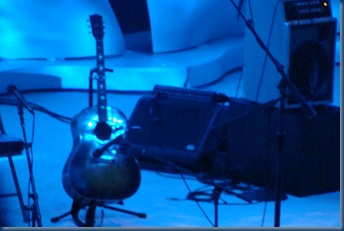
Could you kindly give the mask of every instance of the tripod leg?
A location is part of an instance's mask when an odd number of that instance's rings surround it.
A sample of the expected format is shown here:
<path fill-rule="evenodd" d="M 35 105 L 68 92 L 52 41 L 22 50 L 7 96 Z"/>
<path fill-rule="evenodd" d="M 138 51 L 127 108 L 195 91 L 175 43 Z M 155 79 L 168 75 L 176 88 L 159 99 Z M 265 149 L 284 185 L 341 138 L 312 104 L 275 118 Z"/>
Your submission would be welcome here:
<path fill-rule="evenodd" d="M 214 227 L 218 227 L 218 208 L 220 196 L 222 192 L 221 188 L 220 188 L 217 186 L 215 186 L 213 190 L 212 196 L 214 201 Z"/>
<path fill-rule="evenodd" d="M 18 197 L 24 222 L 29 222 L 29 215 L 26 207 L 25 206 L 23 199 L 22 193 L 20 187 L 17 175 L 13 161 L 12 156 L 8 156 L 8 158 L 12 174 L 14 182 L 16 188 L 17 196 Z M 1 127 L 1 123 L 0 125 Z"/>
<path fill-rule="evenodd" d="M 71 211 L 69 211 L 59 216 L 51 218 L 51 222 L 54 223 L 58 222 L 59 220 L 69 215 L 71 215 Z"/>
<path fill-rule="evenodd" d="M 124 213 L 125 213 L 136 216 L 140 218 L 145 218 L 148 216 L 144 213 L 139 213 L 127 210 L 122 209 L 109 206 L 105 205 L 102 205 L 103 208 L 104 206 L 104 208 L 112 210 L 117 211 Z"/>
<path fill-rule="evenodd" d="M 69 215 L 71 215 L 75 223 L 80 227 L 93 227 L 95 222 L 95 213 L 96 207 L 95 203 L 91 203 L 89 206 L 89 208 L 86 214 L 86 221 L 84 224 L 78 217 L 80 209 L 84 208 L 85 206 L 82 202 L 81 198 L 80 200 L 73 200 L 73 202 L 71 210 L 59 216 L 55 217 L 54 216 L 51 220 L 52 223 L 56 223 L 57 222 L 61 219 Z"/>
<path fill-rule="evenodd" d="M 216 199 L 214 202 L 214 227 L 218 227 L 218 202 Z"/>
<path fill-rule="evenodd" d="M 80 227 L 94 227 L 95 221 L 95 216 L 96 206 L 100 206 L 104 208 L 125 213 L 136 216 L 140 218 L 145 218 L 148 216 L 144 213 L 139 213 L 131 211 L 113 207 L 102 204 L 104 203 L 97 204 L 97 202 L 91 202 L 88 206 L 88 210 L 86 214 L 85 223 L 80 220 L 79 217 L 79 212 L 81 209 L 86 207 L 87 206 L 83 203 L 82 199 L 74 199 L 73 202 L 71 211 L 65 213 L 59 216 L 52 218 L 50 221 L 54 223 L 57 222 L 61 219 L 69 215 L 71 215 L 76 225 Z M 122 200 L 119 204 L 123 204 Z"/>

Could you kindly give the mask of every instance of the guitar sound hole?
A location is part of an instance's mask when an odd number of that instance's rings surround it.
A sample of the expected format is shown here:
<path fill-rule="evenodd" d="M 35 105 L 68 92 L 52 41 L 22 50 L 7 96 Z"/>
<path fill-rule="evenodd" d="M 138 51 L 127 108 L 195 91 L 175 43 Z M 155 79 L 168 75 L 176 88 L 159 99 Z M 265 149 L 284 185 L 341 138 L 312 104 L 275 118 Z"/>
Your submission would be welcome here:
<path fill-rule="evenodd" d="M 112 131 L 112 128 L 105 122 L 98 122 L 94 130 L 94 132 L 98 139 L 102 140 L 106 140 L 110 139 Z"/>

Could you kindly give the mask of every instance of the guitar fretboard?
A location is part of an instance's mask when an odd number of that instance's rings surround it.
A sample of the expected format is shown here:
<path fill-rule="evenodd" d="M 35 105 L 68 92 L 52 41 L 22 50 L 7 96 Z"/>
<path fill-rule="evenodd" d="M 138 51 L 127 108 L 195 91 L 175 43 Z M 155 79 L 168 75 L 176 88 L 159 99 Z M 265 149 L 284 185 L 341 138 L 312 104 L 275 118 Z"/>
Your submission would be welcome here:
<path fill-rule="evenodd" d="M 106 89 L 105 72 L 104 51 L 103 39 L 98 39 L 96 40 L 97 54 L 97 71 L 96 69 L 97 75 L 97 93 L 98 97 L 97 104 L 98 111 L 99 121 L 103 122 L 107 121 L 107 102 Z"/>

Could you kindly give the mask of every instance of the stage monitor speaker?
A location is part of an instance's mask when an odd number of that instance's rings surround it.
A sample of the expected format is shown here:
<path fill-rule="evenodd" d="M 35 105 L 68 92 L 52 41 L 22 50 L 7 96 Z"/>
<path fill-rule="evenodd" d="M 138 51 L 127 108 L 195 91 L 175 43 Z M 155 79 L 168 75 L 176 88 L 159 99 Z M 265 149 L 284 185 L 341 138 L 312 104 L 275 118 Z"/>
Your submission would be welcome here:
<path fill-rule="evenodd" d="M 125 134 L 129 150 L 137 159 L 142 169 L 167 172 L 184 173 L 188 171 L 200 173 L 208 179 L 228 179 L 234 182 L 242 182 L 271 189 L 275 187 L 275 163 L 278 147 L 278 133 L 280 129 L 280 110 L 268 104 L 262 104 L 238 98 L 230 98 L 230 103 L 217 103 L 224 98 L 210 92 L 198 92 L 182 89 L 167 88 L 156 89 L 154 94 L 140 98 L 129 119 L 130 130 Z M 340 108 L 327 105 L 319 105 L 315 107 L 317 115 L 310 120 L 301 108 L 287 110 L 284 116 L 285 137 L 282 158 L 283 189 L 285 193 L 297 196 L 304 196 L 340 190 Z"/>
<path fill-rule="evenodd" d="M 340 108 L 327 105 L 314 106 L 317 114 L 314 118 L 310 119 L 300 108 L 287 110 L 284 116 L 284 133 L 283 152 L 281 156 L 282 187 L 284 192 L 296 196 L 305 196 L 336 191 L 340 190 L 341 175 L 340 172 L 340 145 L 341 141 L 340 136 Z M 259 107 L 254 106 L 254 110 L 227 124 L 227 152 L 217 156 L 215 163 L 219 163 L 213 171 L 213 175 L 223 176 L 222 178 L 228 177 L 239 181 L 274 190 L 275 186 L 275 182 L 276 158 L 278 154 L 278 148 L 279 144 L 278 134 L 280 131 L 280 112 L 277 108 Z M 248 103 L 247 106 L 252 107 Z"/>
<path fill-rule="evenodd" d="M 185 170 L 195 172 L 203 172 L 210 168 L 212 158 L 214 158 L 221 140 L 226 141 L 220 133 L 224 133 L 221 126 L 219 126 L 220 118 L 224 116 L 227 106 L 213 102 L 215 94 L 204 92 L 189 90 L 182 88 L 165 87 L 161 88 L 156 87 L 153 95 L 140 98 L 129 119 L 130 126 L 133 127 L 125 136 L 130 148 L 138 160 L 142 168 L 149 168 L 151 166 L 157 170 L 172 172 L 179 172 Z"/>
<path fill-rule="evenodd" d="M 311 105 L 318 105 L 331 103 L 333 100 L 333 80 L 335 47 L 336 19 L 331 16 L 330 1 L 317 1 L 309 0 L 305 1 L 287 0 L 282 1 L 278 0 L 266 0 L 262 1 L 252 1 L 251 11 L 246 16 L 251 19 L 255 29 L 262 40 L 276 60 L 282 65 L 291 83 L 295 85 L 298 90 Z M 246 31 L 244 77 L 244 96 L 246 99 L 262 103 L 279 98 L 281 94 L 278 87 L 281 80 L 281 76 L 273 62 L 267 57 L 266 53 L 258 44 L 256 39 L 248 28 Z M 286 100 L 286 108 L 292 108 L 299 107 L 299 104 L 294 95 L 289 94 Z"/>

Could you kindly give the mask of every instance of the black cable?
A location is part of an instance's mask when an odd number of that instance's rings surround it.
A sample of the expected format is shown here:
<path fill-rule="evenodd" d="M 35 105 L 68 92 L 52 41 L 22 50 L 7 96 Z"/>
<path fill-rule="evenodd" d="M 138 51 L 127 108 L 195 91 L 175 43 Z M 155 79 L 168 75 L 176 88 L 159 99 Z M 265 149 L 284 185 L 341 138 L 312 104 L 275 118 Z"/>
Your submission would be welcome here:
<path fill-rule="evenodd" d="M 40 111 L 43 113 L 47 114 L 52 117 L 65 123 L 71 123 L 72 118 L 71 117 L 67 117 L 53 112 L 37 104 L 31 102 L 27 102 L 30 106 L 36 110 Z M 87 89 L 72 88 L 68 89 L 55 88 L 51 89 L 44 89 L 26 90 L 20 91 L 23 93 L 35 93 L 54 92 L 85 92 L 89 93 Z M 152 91 L 143 91 L 129 90 L 131 91 L 125 90 L 107 90 L 108 93 L 113 94 L 135 95 L 140 95 L 145 96 L 143 95 L 151 94 Z M 1 104 L 16 106 L 18 102 L 10 99 L 4 99 L 0 98 L 0 105 Z M 7 93 L 3 94 L 0 94 L 0 97 L 2 96 L 6 96 L 9 94 Z"/>
<path fill-rule="evenodd" d="M 177 174 L 170 173 L 170 174 L 160 171 L 156 170 L 158 171 L 155 171 L 156 174 L 163 177 L 173 179 L 181 179 L 181 177 L 176 175 Z M 197 181 L 197 179 L 191 176 L 187 177 L 186 179 L 190 180 L 194 180 Z M 184 177 L 185 179 L 185 176 Z"/>
<path fill-rule="evenodd" d="M 209 217 L 200 204 L 198 200 L 194 200 L 198 207 L 205 217 L 210 224 L 210 225 L 214 227 L 215 224 L 211 221 Z M 183 174 L 181 174 L 182 179 L 184 183 L 185 184 L 187 189 L 188 189 L 189 193 L 193 193 L 192 192 L 184 177 L 183 178 Z"/>
<path fill-rule="evenodd" d="M 70 124 L 72 120 L 72 118 L 61 115 L 53 112 L 39 105 L 32 103 L 29 104 L 33 106 L 32 107 L 39 111 L 41 111 L 41 112 L 46 114 L 56 119 L 62 121 L 60 122 L 68 123 Z"/>
<path fill-rule="evenodd" d="M 265 54 L 262 67 L 262 71 L 261 71 L 258 84 L 257 89 L 255 100 L 256 101 L 258 101 L 258 98 L 260 94 L 263 78 L 265 71 L 266 66 L 268 58 L 268 56 L 269 55 Z M 281 0 L 277 0 L 279 1 L 275 4 L 273 13 L 272 22 L 270 26 L 267 43 L 266 47 L 269 49 L 274 25 L 277 12 L 278 5 L 280 4 Z"/>
<path fill-rule="evenodd" d="M 198 89 L 200 89 L 208 87 L 216 84 L 220 82 L 224 79 L 229 75 L 239 71 L 242 71 L 243 67 L 241 65 L 240 67 L 236 67 L 227 71 L 218 78 L 210 82 L 198 85 L 199 86 L 193 86 L 193 88 Z"/>
<path fill-rule="evenodd" d="M 239 97 L 239 93 L 240 89 L 243 76 L 243 72 L 241 71 L 237 86 L 235 97 Z"/>
<path fill-rule="evenodd" d="M 25 145 L 29 145 L 25 148 L 28 150 L 29 159 L 28 160 L 28 167 L 29 169 L 33 169 L 34 159 L 34 157 L 32 149 L 34 140 L 35 130 L 35 126 L 36 114 L 32 114 L 32 125 L 31 123 L 32 129 L 31 136 L 31 140 L 30 142 L 25 144 Z M 28 182 L 27 204 L 28 220 L 28 227 L 33 226 L 33 217 L 30 217 L 32 214 L 31 210 L 33 209 L 30 203 L 33 195 L 31 190 L 32 188 L 32 181 L 33 176 L 30 174 Z"/>
<path fill-rule="evenodd" d="M 250 15 L 251 17 L 250 21 L 251 21 L 253 28 L 254 26 L 254 20 L 252 8 L 251 0 L 248 1 Z"/>
<path fill-rule="evenodd" d="M 146 154 L 146 151 L 152 139 L 153 129 L 154 126 L 157 121 L 157 120 L 150 125 L 148 134 L 146 137 L 146 139 L 144 147 L 142 151 L 142 154 Z M 207 215 L 201 206 L 200 206 L 198 201 L 195 201 L 198 206 L 203 214 L 211 225 L 214 226 L 214 224 L 212 223 Z M 148 153 L 148 158 L 155 159 L 153 160 L 158 160 L 158 162 L 162 163 L 162 164 L 174 166 L 173 164 L 165 161 L 163 161 L 159 158 L 152 158 Z M 184 177 L 184 173 L 180 173 L 180 175 L 189 192 L 190 194 L 191 192 L 191 190 Z M 166 153 L 165 149 L 160 145 L 163 153 Z M 126 140 L 123 142 L 125 142 L 131 146 L 132 146 L 132 144 Z M 195 174 L 190 174 L 193 176 L 195 176 Z M 151 99 L 154 100 L 156 99 Z"/>
<path fill-rule="evenodd" d="M 89 91 L 88 89 L 78 88 L 46 88 L 42 89 L 32 89 L 22 90 L 19 92 L 24 93 L 37 93 L 62 92 L 84 92 L 88 93 Z M 151 94 L 152 91 L 148 90 L 149 91 L 139 90 L 116 90 L 106 89 L 107 93 L 113 94 L 130 95 L 144 95 Z M 8 95 L 8 93 L 2 93 L 0 96 L 4 96 Z"/>
<path fill-rule="evenodd" d="M 227 76 L 239 71 L 241 71 L 241 74 L 238 81 L 236 93 L 236 97 L 238 97 L 240 87 L 242 79 L 242 74 L 243 66 L 239 66 L 241 67 L 236 67 L 227 71 L 220 76 L 220 77 L 210 82 L 206 83 L 196 86 L 195 86 L 192 88 L 198 89 L 205 88 L 216 84 L 220 82 L 227 77 Z M 251 1 L 249 0 L 249 9 L 251 17 L 251 20 L 254 26 L 254 21 L 253 17 Z M 240 9 L 242 7 L 241 5 Z"/>
<path fill-rule="evenodd" d="M 31 180 L 29 179 L 28 183 L 28 187 L 27 191 L 28 189 L 27 202 L 27 210 L 30 210 L 31 209 L 30 204 L 31 200 L 30 202 L 31 192 Z M 28 219 L 28 227 L 32 226 L 31 225 L 32 218 L 30 217 L 31 213 L 30 211 L 27 211 Z"/>
<path fill-rule="evenodd" d="M 69 117 L 63 116 L 48 110 L 45 108 L 41 106 L 31 102 L 27 102 L 27 104 L 31 106 L 34 109 L 42 112 L 49 115 L 54 118 L 66 123 L 70 123 L 72 119 Z M 0 97 L 0 104 L 8 105 L 13 106 L 17 106 L 18 104 L 16 100 L 6 99 L 1 99 Z"/>
<path fill-rule="evenodd" d="M 261 227 L 264 227 L 264 224 L 266 215 L 268 202 L 266 201 L 265 200 L 264 206 L 262 219 L 261 223 Z"/>
<path fill-rule="evenodd" d="M 192 194 L 191 190 L 186 182 L 185 177 L 184 179 L 184 174 L 192 176 L 199 180 L 203 183 L 206 184 L 212 185 L 219 188 L 223 191 L 235 196 L 249 203 L 252 202 L 240 194 L 223 187 L 214 180 L 209 179 L 205 178 L 202 174 L 192 172 L 187 169 L 160 157 L 151 155 L 147 151 L 147 149 L 152 140 L 153 128 L 159 120 L 157 117 L 150 125 L 148 130 L 148 134 L 146 135 L 146 139 L 144 143 L 144 147 L 141 154 L 146 155 L 147 159 L 153 160 L 159 163 L 170 167 L 175 170 L 179 173 L 185 184 L 190 194 Z M 224 112 L 224 107 L 220 107 L 213 115 L 211 119 L 213 125 L 220 112 Z M 199 205 L 200 209 L 210 223 L 210 224 L 214 225 L 209 219 L 207 215 L 203 210 L 198 201 L 194 201 Z M 162 145 L 158 145 L 162 153 L 166 156 L 167 154 L 166 150 Z M 125 140 L 129 147 L 134 145 L 127 140 Z M 151 100 L 155 100 L 154 98 Z"/>

